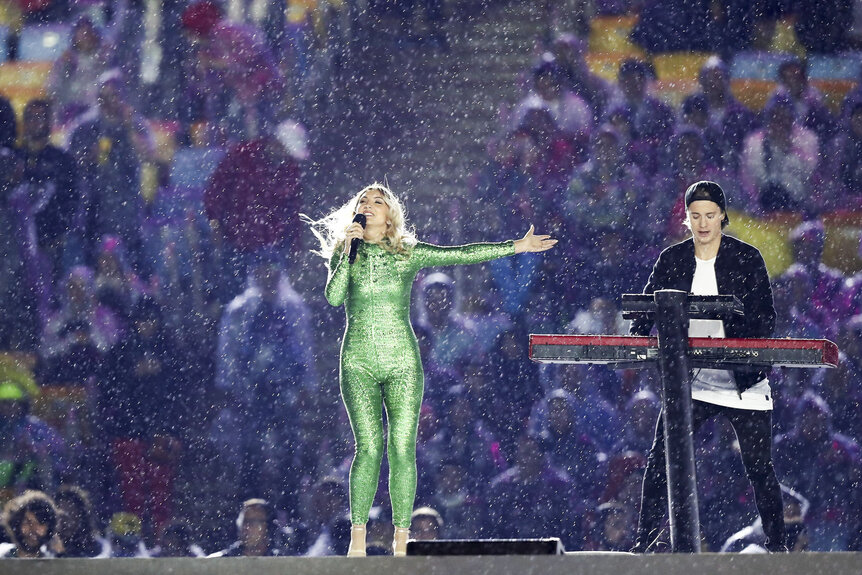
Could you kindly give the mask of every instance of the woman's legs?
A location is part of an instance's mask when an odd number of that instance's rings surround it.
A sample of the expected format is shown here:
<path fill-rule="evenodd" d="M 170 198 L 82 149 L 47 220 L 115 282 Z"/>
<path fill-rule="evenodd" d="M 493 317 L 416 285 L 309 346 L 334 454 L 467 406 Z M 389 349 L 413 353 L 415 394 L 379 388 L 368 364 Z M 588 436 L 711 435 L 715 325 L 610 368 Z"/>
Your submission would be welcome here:
<path fill-rule="evenodd" d="M 409 528 L 412 514 L 417 482 L 416 455 L 416 448 L 418 421 L 423 394 L 424 380 L 421 365 L 412 365 L 413 362 L 407 362 L 394 377 L 390 377 L 384 385 L 384 402 L 387 412 L 387 419 L 389 428 L 387 449 L 390 472 L 389 477 L 389 485 L 393 517 L 393 523 L 396 528 Z"/>
<path fill-rule="evenodd" d="M 377 488 L 383 451 L 382 393 L 380 384 L 366 371 L 346 369 L 343 365 L 341 376 L 341 394 L 349 417 L 355 440 L 355 454 L 349 477 L 349 494 L 352 525 L 366 525 Z"/>
<path fill-rule="evenodd" d="M 382 405 L 386 407 L 388 427 L 389 486 L 394 524 L 396 528 L 395 551 L 402 555 L 405 549 L 415 496 L 417 480 L 416 459 L 416 442 L 419 416 L 424 387 L 424 377 L 418 355 L 413 362 L 404 357 L 392 358 L 401 362 L 389 375 L 382 386 L 371 370 L 348 361 L 342 362 L 341 379 L 342 398 L 347 409 L 356 444 L 356 452 L 350 474 L 350 493 L 351 521 L 357 531 L 366 524 L 376 491 L 383 451 Z"/>

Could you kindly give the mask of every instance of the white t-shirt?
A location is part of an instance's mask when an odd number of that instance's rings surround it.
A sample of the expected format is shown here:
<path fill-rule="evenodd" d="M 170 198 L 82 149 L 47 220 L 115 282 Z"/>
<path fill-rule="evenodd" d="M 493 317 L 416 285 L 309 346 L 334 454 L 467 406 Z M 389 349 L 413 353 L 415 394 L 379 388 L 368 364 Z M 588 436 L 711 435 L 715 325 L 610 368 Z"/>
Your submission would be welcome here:
<path fill-rule="evenodd" d="M 733 373 L 728 370 L 700 368 L 695 368 L 692 383 L 692 399 L 722 406 L 750 410 L 771 410 L 773 406 L 771 390 L 768 379 L 764 379 L 745 391 L 740 395 L 737 390 Z M 691 293 L 697 295 L 719 295 L 715 271 L 715 258 L 704 260 L 696 258 L 696 268 L 692 282 Z M 691 319 L 689 325 L 689 337 L 700 337 L 725 338 L 723 320 L 709 320 Z"/>

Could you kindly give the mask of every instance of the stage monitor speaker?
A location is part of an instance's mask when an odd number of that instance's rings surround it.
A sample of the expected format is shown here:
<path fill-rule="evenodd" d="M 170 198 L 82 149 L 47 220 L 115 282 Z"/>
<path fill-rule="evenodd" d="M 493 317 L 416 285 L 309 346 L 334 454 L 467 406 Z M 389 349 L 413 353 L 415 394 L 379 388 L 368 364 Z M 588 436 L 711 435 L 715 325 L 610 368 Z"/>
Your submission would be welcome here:
<path fill-rule="evenodd" d="M 417 556 L 486 555 L 562 555 L 565 551 L 563 544 L 559 538 L 543 538 L 541 539 L 504 539 L 409 541 L 407 547 L 407 555 Z"/>

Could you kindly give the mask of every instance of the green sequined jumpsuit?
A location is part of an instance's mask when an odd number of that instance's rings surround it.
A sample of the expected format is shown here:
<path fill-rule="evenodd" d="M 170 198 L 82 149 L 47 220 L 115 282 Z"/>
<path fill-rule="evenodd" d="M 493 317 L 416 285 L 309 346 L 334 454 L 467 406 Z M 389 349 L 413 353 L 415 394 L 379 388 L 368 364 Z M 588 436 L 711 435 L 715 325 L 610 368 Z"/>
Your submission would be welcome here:
<path fill-rule="evenodd" d="M 376 491 L 383 454 L 383 433 L 382 406 L 386 409 L 389 428 L 387 450 L 390 470 L 389 484 L 394 526 L 405 528 L 410 526 L 417 481 L 416 458 L 416 441 L 419 413 L 423 395 L 424 379 L 417 341 L 409 319 L 411 288 L 417 272 L 424 267 L 477 263 L 515 254 L 514 241 L 443 247 L 419 242 L 408 255 L 391 254 L 375 244 L 361 243 L 355 263 L 351 266 L 339 245 L 329 264 L 329 273 L 325 293 L 328 302 L 335 307 L 345 304 L 347 319 L 340 360 L 340 387 L 355 439 L 355 454 L 349 477 L 351 520 L 353 524 L 366 524 Z"/>

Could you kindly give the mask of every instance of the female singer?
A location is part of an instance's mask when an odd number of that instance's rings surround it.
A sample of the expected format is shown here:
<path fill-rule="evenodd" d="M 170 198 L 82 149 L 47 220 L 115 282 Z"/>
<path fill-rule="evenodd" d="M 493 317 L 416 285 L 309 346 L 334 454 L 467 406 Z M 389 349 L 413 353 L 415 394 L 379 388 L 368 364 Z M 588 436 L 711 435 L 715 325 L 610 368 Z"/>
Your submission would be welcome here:
<path fill-rule="evenodd" d="M 345 305 L 347 320 L 340 354 L 340 389 L 355 439 L 355 455 L 348 478 L 352 529 L 348 556 L 365 556 L 365 527 L 376 491 L 383 454 L 383 436 L 382 405 L 386 410 L 389 428 L 387 444 L 390 471 L 389 484 L 394 527 L 393 555 L 405 555 L 417 481 L 416 458 L 416 435 L 424 385 L 424 378 L 417 342 L 409 318 L 411 288 L 417 272 L 424 267 L 476 263 L 524 252 L 543 252 L 558 242 L 546 235 L 534 235 L 532 225 L 522 239 L 500 242 L 444 247 L 418 242 L 406 222 L 403 206 L 386 186 L 375 183 L 363 189 L 343 207 L 317 221 L 307 220 L 321 245 L 320 255 L 328 260 L 329 273 L 324 295 L 332 306 Z M 353 239 L 361 240 L 354 264 L 349 263 L 350 246 Z M 356 213 L 366 216 L 365 228 L 353 221 Z"/>

